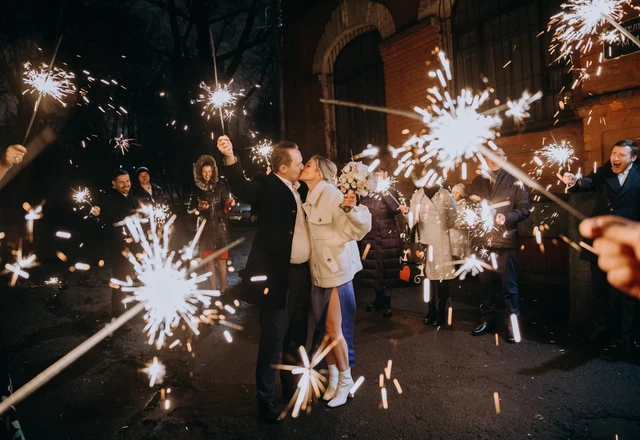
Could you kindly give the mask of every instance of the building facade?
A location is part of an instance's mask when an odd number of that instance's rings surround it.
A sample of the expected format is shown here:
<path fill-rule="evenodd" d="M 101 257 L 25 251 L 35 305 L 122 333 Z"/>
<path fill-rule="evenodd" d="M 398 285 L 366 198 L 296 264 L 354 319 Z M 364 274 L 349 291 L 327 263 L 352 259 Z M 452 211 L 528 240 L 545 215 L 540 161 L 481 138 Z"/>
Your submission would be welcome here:
<path fill-rule="evenodd" d="M 496 143 L 504 148 L 510 161 L 526 168 L 537 150 L 553 139 L 571 141 L 579 160 L 572 169 L 582 168 L 583 174 L 607 161 L 614 142 L 625 138 L 640 139 L 640 51 L 616 57 L 616 50 L 607 49 L 610 55 L 600 62 L 602 44 L 595 44 L 590 52 L 575 60 L 573 69 L 564 61 L 557 62 L 549 52 L 550 36 L 546 31 L 549 18 L 559 10 L 559 0 L 283 0 L 285 84 L 285 107 L 287 136 L 299 144 L 305 157 L 318 153 L 342 162 L 366 148 L 367 144 L 399 146 L 423 128 L 421 122 L 404 117 L 324 104 L 320 99 L 348 101 L 409 111 L 416 107 L 428 107 L 427 89 L 437 83 L 427 73 L 439 66 L 437 52 L 442 49 L 451 60 L 455 89 L 493 90 L 492 98 L 503 104 L 509 98 L 518 98 L 524 90 L 544 92 L 543 98 L 534 104 L 524 126 L 517 126 L 506 120 Z M 534 249 L 524 259 L 525 270 L 542 273 L 553 273 L 566 278 L 569 264 L 568 250 L 557 242 L 557 235 L 572 226 L 571 221 L 560 222 L 560 231 L 546 238 L 546 254 Z M 552 174 L 541 180 L 559 194 L 565 191 Z M 524 230 L 523 245 L 538 248 L 530 232 Z M 637 12 L 629 11 L 628 17 L 638 16 Z M 462 181 L 461 175 L 449 179 Z M 476 175 L 469 171 L 469 180 Z"/>

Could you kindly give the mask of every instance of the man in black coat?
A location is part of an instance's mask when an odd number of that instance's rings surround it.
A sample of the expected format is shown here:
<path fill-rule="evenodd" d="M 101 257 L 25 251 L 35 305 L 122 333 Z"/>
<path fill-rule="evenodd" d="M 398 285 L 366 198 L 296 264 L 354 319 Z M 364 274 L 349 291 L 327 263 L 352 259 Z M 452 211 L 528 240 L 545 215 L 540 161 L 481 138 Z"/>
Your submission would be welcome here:
<path fill-rule="evenodd" d="M 607 215 L 614 215 L 637 221 L 640 217 L 640 167 L 635 163 L 638 153 L 638 146 L 633 140 L 621 140 L 614 145 L 608 162 L 585 178 L 579 178 L 569 173 L 564 173 L 563 180 L 570 187 L 570 192 L 595 192 L 596 201 L 592 216 Z M 621 348 L 628 354 L 635 355 L 635 348 L 632 335 L 636 304 L 636 300 L 611 287 L 607 280 L 606 275 L 598 266 L 598 256 L 584 249 L 580 258 L 590 262 L 591 269 L 593 300 L 592 307 L 593 331 L 584 338 L 586 342 L 594 342 L 606 336 L 611 337 L 613 348 Z"/>
<path fill-rule="evenodd" d="M 167 204 L 168 202 L 166 192 L 158 185 L 151 182 L 149 170 L 145 167 L 139 167 L 136 171 L 136 176 L 139 183 L 132 189 L 132 196 L 145 205 L 156 203 L 157 204 Z"/>
<path fill-rule="evenodd" d="M 113 278 L 124 280 L 132 269 L 131 264 L 122 254 L 125 244 L 122 225 L 116 226 L 128 216 L 132 215 L 139 206 L 139 202 L 130 194 L 131 184 L 128 172 L 118 168 L 113 174 L 112 187 L 98 205 L 93 206 L 91 213 L 102 220 L 107 227 Z M 119 289 L 112 289 L 112 316 L 116 317 L 123 313 L 125 308 L 122 302 L 126 295 Z"/>
<path fill-rule="evenodd" d="M 500 280 L 497 280 L 494 272 L 485 270 L 479 274 L 479 281 L 484 295 L 481 307 L 482 321 L 473 331 L 471 335 L 478 336 L 494 330 L 496 322 L 495 311 L 496 290 L 500 289 L 505 303 L 506 318 L 513 314 L 519 317 L 519 295 L 516 270 L 516 257 L 518 245 L 518 224 L 528 218 L 530 214 L 530 209 L 528 191 L 524 185 L 497 164 L 488 158 L 487 163 L 490 170 L 490 177 L 479 176 L 474 179 L 471 185 L 470 192 L 472 201 L 486 200 L 490 205 L 501 205 L 496 208 L 495 227 L 489 232 L 485 234 L 473 234 L 472 239 L 472 245 L 476 251 L 483 249 L 496 255 Z M 507 342 L 511 343 L 515 342 L 512 328 L 507 318 Z M 504 151 L 499 148 L 495 153 L 506 160 Z"/>
<path fill-rule="evenodd" d="M 250 180 L 246 179 L 240 164 L 233 152 L 232 144 L 228 137 L 223 136 L 218 139 L 218 148 L 225 157 L 224 171 L 233 194 L 259 212 L 260 222 L 246 265 L 242 288 L 245 301 L 261 306 L 260 319 L 261 330 L 256 371 L 257 397 L 262 418 L 269 423 L 279 423 L 279 413 L 275 404 L 275 371 L 271 366 L 277 363 L 281 353 L 285 363 L 296 364 L 298 359 L 297 348 L 306 344 L 311 290 L 309 263 L 311 248 L 309 234 L 302 206 L 308 190 L 305 185 L 300 186 L 298 178 L 303 168 L 302 157 L 295 142 L 283 141 L 274 146 L 271 156 L 271 167 L 273 171 L 269 174 L 259 173 Z M 280 375 L 285 398 L 292 396 L 296 386 L 290 373 L 283 371 Z"/>

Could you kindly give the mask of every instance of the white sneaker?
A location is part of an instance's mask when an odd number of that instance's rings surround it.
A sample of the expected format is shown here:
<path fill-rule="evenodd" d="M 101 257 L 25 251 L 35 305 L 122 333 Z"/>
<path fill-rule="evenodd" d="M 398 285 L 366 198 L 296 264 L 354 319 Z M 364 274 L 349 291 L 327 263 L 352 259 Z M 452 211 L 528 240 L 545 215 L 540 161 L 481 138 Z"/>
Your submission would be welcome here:
<path fill-rule="evenodd" d="M 348 397 L 353 397 L 352 395 L 350 396 L 350 391 L 354 384 L 353 380 L 352 380 L 350 368 L 343 372 L 339 372 L 338 384 L 336 391 L 335 396 L 327 405 L 328 407 L 333 408 L 343 405 L 346 403 Z"/>

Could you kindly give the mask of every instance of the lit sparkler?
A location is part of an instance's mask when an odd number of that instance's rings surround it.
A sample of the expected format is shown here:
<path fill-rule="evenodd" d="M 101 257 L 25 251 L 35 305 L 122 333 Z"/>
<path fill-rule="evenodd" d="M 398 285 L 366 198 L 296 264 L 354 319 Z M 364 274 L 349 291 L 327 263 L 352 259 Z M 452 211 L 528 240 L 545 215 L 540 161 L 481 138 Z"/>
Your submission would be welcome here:
<path fill-rule="evenodd" d="M 269 167 L 271 154 L 273 150 L 273 145 L 271 141 L 264 139 L 254 146 L 250 148 L 250 155 L 254 163 L 258 163 L 263 162 Z"/>
<path fill-rule="evenodd" d="M 198 312 L 200 307 L 209 307 L 213 296 L 220 296 L 220 292 L 215 290 L 198 290 L 198 284 L 206 281 L 210 273 L 190 276 L 181 259 L 174 261 L 175 251 L 168 251 L 169 237 L 169 229 L 176 218 L 175 214 L 164 226 L 162 235 L 156 233 L 155 223 L 151 223 L 151 232 L 149 240 L 142 226 L 140 219 L 134 216 L 127 217 L 124 222 L 135 242 L 139 243 L 144 251 L 140 261 L 129 251 L 127 256 L 134 268 L 139 285 L 134 285 L 130 277 L 125 281 L 112 279 L 111 283 L 121 287 L 122 291 L 133 293 L 122 301 L 126 304 L 139 301 L 145 305 L 145 319 L 147 323 L 144 329 L 149 337 L 149 344 L 155 343 L 159 350 L 167 338 L 183 319 L 195 334 L 199 334 L 197 326 L 201 319 Z"/>
<path fill-rule="evenodd" d="M 316 351 L 310 361 L 304 346 L 299 346 L 299 352 L 303 365 L 285 365 L 279 364 L 271 366 L 276 369 L 291 371 L 292 375 L 300 375 L 298 385 L 292 398 L 282 413 L 281 418 L 285 417 L 289 410 L 293 407 L 292 417 L 297 418 L 301 410 L 305 411 L 314 398 L 317 400 L 326 389 L 324 384 L 327 380 L 321 373 L 315 370 L 315 366 L 317 366 L 331 349 L 340 341 L 340 337 L 328 345 L 328 338 L 326 335 L 320 346 Z"/>
<path fill-rule="evenodd" d="M 553 38 L 549 49 L 551 53 L 558 50 L 559 54 L 558 59 L 570 57 L 576 50 L 586 54 L 592 47 L 595 41 L 604 38 L 611 42 L 616 35 L 610 32 L 603 32 L 603 27 L 607 22 L 614 26 L 616 30 L 640 47 L 640 41 L 619 24 L 623 16 L 624 8 L 631 5 L 631 0 L 569 0 L 561 5 L 562 11 L 552 17 L 548 26 L 549 30 L 553 29 Z"/>
<path fill-rule="evenodd" d="M 153 222 L 158 226 L 162 226 L 169 218 L 171 214 L 169 206 L 165 204 L 149 204 L 144 206 L 137 211 L 141 213 L 152 222 Z"/>
<path fill-rule="evenodd" d="M 114 143 L 114 149 L 116 149 L 120 148 L 123 155 L 128 151 L 131 145 L 137 145 L 139 144 L 131 143 L 134 139 L 130 139 L 124 138 L 124 134 L 121 134 L 112 139 Z"/>
<path fill-rule="evenodd" d="M 239 96 L 243 96 L 243 93 L 239 92 L 234 92 L 229 89 L 229 85 L 223 84 L 218 84 L 212 89 L 203 82 L 202 82 L 199 87 L 204 90 L 204 93 L 199 95 L 198 102 L 204 102 L 204 110 L 212 114 L 218 113 L 221 115 L 221 119 L 228 120 L 233 116 L 233 111 L 230 107 L 235 105 Z"/>
<path fill-rule="evenodd" d="M 142 369 L 141 371 L 148 375 L 150 380 L 149 387 L 152 387 L 156 384 L 160 384 L 163 382 L 164 376 L 166 373 L 166 368 L 164 364 L 159 361 L 157 357 L 154 357 L 152 362 L 147 364 L 146 368 Z"/>
<path fill-rule="evenodd" d="M 389 192 L 389 191 L 397 181 L 395 178 L 391 177 L 385 177 L 383 178 L 379 177 L 377 181 L 376 192 L 379 193 L 385 194 Z"/>
<path fill-rule="evenodd" d="M 565 140 L 563 140 L 558 143 L 554 143 L 546 146 L 535 153 L 536 156 L 544 158 L 549 166 L 557 166 L 559 169 L 558 173 L 564 169 L 569 169 L 571 164 L 577 159 L 574 155 L 574 150 L 570 142 Z"/>
<path fill-rule="evenodd" d="M 26 213 L 25 218 L 27 221 L 27 233 L 29 241 L 33 243 L 33 233 L 34 221 L 42 218 L 43 214 L 43 206 L 46 201 L 43 201 L 35 207 L 31 207 L 29 203 L 25 202 L 23 205 L 23 209 L 28 212 Z"/>
<path fill-rule="evenodd" d="M 72 189 L 73 193 L 72 198 L 76 204 L 80 205 L 79 209 L 83 209 L 85 203 L 91 207 L 92 207 L 91 200 L 92 202 L 92 197 L 88 188 L 84 187 L 85 188 L 78 188 L 78 190 Z"/>
<path fill-rule="evenodd" d="M 472 254 L 471 256 L 461 260 L 449 263 L 455 265 L 459 264 L 461 265 L 455 273 L 454 276 L 460 278 L 460 280 L 464 280 L 469 272 L 472 276 L 476 276 L 479 272 L 484 272 L 485 269 L 492 270 L 492 266 L 488 264 L 482 260 L 477 258 L 475 254 Z"/>
<path fill-rule="evenodd" d="M 74 93 L 76 89 L 73 83 L 75 77 L 73 73 L 69 73 L 56 67 L 50 67 L 43 63 L 40 68 L 32 68 L 30 62 L 24 63 L 24 83 L 30 87 L 23 94 L 36 92 L 43 97 L 49 96 L 61 103 L 65 108 L 67 104 L 63 100 L 66 96 Z"/>
<path fill-rule="evenodd" d="M 23 258 L 22 246 L 22 242 L 20 241 L 18 248 L 14 253 L 15 255 L 15 259 L 14 263 L 9 263 L 5 264 L 5 269 L 4 274 L 8 273 L 12 273 L 10 282 L 10 286 L 14 287 L 19 277 L 26 279 L 28 279 L 30 274 L 24 270 L 29 269 L 40 265 L 38 264 L 36 254 L 30 254 Z"/>

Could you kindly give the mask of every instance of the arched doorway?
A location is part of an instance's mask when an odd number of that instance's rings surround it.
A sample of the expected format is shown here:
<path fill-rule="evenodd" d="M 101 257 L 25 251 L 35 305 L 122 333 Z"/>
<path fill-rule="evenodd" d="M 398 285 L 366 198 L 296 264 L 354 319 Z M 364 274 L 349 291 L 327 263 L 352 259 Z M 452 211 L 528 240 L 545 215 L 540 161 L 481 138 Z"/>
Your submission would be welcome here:
<path fill-rule="evenodd" d="M 363 34 L 350 41 L 339 53 L 334 64 L 333 78 L 335 99 L 378 106 L 385 106 L 385 89 L 383 64 L 378 47 L 381 37 L 378 31 L 371 31 Z M 355 108 L 337 106 L 335 110 L 336 120 L 336 147 L 337 155 L 336 160 L 341 163 L 349 160 L 352 154 L 356 154 L 362 151 L 369 144 L 380 146 L 387 146 L 386 116 L 384 113 L 365 111 Z"/>

